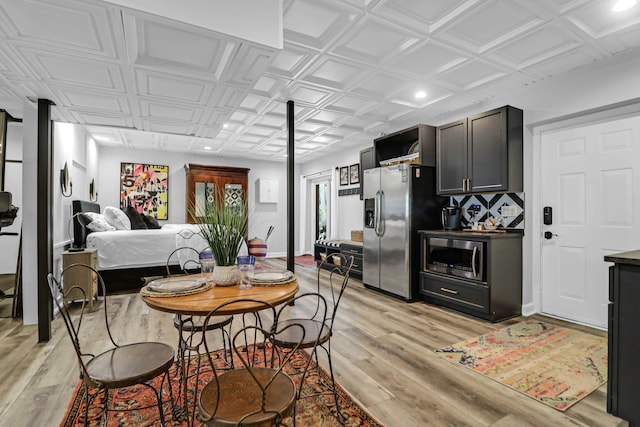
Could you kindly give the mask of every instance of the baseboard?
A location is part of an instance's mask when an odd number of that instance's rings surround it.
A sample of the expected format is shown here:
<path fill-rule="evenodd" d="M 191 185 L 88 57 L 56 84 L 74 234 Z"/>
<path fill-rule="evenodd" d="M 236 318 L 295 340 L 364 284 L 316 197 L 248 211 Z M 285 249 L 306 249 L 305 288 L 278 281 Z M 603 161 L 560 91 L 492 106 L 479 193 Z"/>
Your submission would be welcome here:
<path fill-rule="evenodd" d="M 528 303 L 530 304 L 526 304 L 522 305 L 522 315 L 525 316 L 531 316 L 531 315 L 539 313 L 534 303 Z"/>

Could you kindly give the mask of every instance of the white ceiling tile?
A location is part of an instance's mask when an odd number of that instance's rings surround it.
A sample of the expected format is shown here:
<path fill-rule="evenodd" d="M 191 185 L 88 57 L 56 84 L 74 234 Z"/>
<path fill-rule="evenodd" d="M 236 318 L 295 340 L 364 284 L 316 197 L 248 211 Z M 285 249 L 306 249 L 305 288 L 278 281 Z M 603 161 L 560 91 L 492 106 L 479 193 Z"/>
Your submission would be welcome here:
<path fill-rule="evenodd" d="M 566 18 L 592 37 L 599 38 L 605 36 L 632 26 L 638 26 L 640 23 L 640 7 L 636 6 L 626 11 L 618 13 L 612 11 L 612 7 L 613 3 L 609 1 L 594 1 L 573 10 Z"/>
<path fill-rule="evenodd" d="M 390 13 L 394 12 L 398 14 L 403 18 L 411 18 L 418 19 L 426 23 L 431 24 L 441 19 L 447 14 L 451 12 L 461 5 L 466 0 L 431 0 L 427 1 L 421 0 L 391 0 L 384 3 L 384 6 L 379 9 L 381 12 Z"/>
<path fill-rule="evenodd" d="M 196 109 L 192 108 L 186 108 L 174 105 L 164 103 L 160 103 L 142 100 L 140 104 L 143 117 L 146 117 L 152 119 L 167 119 L 177 121 L 192 122 L 197 122 L 200 115 Z"/>
<path fill-rule="evenodd" d="M 535 68 L 545 73 L 546 75 L 551 76 L 558 75 L 581 66 L 587 65 L 595 62 L 595 58 L 587 53 L 582 51 L 573 51 L 560 56 L 552 58 L 541 63 L 535 64 Z"/>
<path fill-rule="evenodd" d="M 215 37 L 211 34 L 205 35 L 203 31 L 195 28 L 188 32 L 182 27 L 176 27 L 150 20 L 136 19 L 137 39 L 132 42 L 137 42 L 137 50 L 138 56 L 133 62 L 139 65 L 149 65 L 167 63 L 184 67 L 192 67 L 202 70 L 216 70 L 218 63 L 223 56 L 226 48 L 235 45 L 226 39 Z"/>
<path fill-rule="evenodd" d="M 290 92 L 292 97 L 295 102 L 299 102 L 307 104 L 316 105 L 326 98 L 327 98 L 329 94 L 326 90 L 302 85 L 296 85 Z"/>
<path fill-rule="evenodd" d="M 87 124 L 110 126 L 125 128 L 132 127 L 133 123 L 131 117 L 125 116 L 111 116 L 104 113 L 96 114 L 84 111 L 75 111 L 70 108 L 67 109 L 77 118 L 77 122 Z"/>
<path fill-rule="evenodd" d="M 110 30 L 110 25 L 107 11 L 104 7 L 89 3 L 63 0 L 52 1 L 42 0 L 22 0 L 18 1 L 4 1 L 1 6 L 15 33 L 15 37 L 21 40 L 60 46 L 70 50 L 81 51 L 101 56 L 115 57 L 115 48 Z"/>
<path fill-rule="evenodd" d="M 409 83 L 407 79 L 392 75 L 380 73 L 376 73 L 365 79 L 359 84 L 355 85 L 352 91 L 357 94 L 374 98 L 375 99 L 388 99 L 393 94 Z"/>
<path fill-rule="evenodd" d="M 352 96 L 346 95 L 341 95 L 335 100 L 327 104 L 325 108 L 342 111 L 352 114 L 360 114 L 362 111 L 372 107 L 377 104 L 376 102 L 366 98 Z"/>
<path fill-rule="evenodd" d="M 21 48 L 20 50 L 31 66 L 41 75 L 42 79 L 49 80 L 55 83 L 65 83 L 71 85 L 84 85 L 96 88 L 124 91 L 124 85 L 119 70 L 115 64 L 77 57 L 65 56 L 27 48 Z"/>
<path fill-rule="evenodd" d="M 356 58 L 374 64 L 378 64 L 387 57 L 407 49 L 419 40 L 415 35 L 407 34 L 406 30 L 401 27 L 397 27 L 373 17 L 367 17 L 352 27 L 350 31 L 341 38 L 334 52 L 349 58 Z"/>
<path fill-rule="evenodd" d="M 193 134 L 193 127 L 189 125 L 179 124 L 172 124 L 165 121 L 159 122 L 146 119 L 143 120 L 144 126 L 144 130 L 154 132 L 174 134 L 181 135 L 189 135 Z"/>
<path fill-rule="evenodd" d="M 400 70 L 404 70 L 412 73 L 418 76 L 425 76 L 436 72 L 445 70 L 465 60 L 469 60 L 469 55 L 465 55 L 451 49 L 442 44 L 435 41 L 428 41 L 417 48 L 411 50 L 410 55 L 406 55 L 394 61 L 393 67 Z"/>
<path fill-rule="evenodd" d="M 190 79 L 185 78 L 181 76 L 141 69 L 137 69 L 136 72 L 139 94 L 145 96 L 149 96 L 181 101 L 185 101 L 195 103 L 203 103 L 208 92 L 207 82 Z"/>
<path fill-rule="evenodd" d="M 350 64 L 343 60 L 328 57 L 321 59 L 313 69 L 309 69 L 301 79 L 305 81 L 337 89 L 344 89 L 347 82 L 357 76 L 360 72 L 360 67 L 354 64 Z"/>
<path fill-rule="evenodd" d="M 98 110 L 103 110 L 107 112 L 125 114 L 130 114 L 127 102 L 124 97 L 106 93 L 91 93 L 86 90 L 80 91 L 76 89 L 62 88 L 57 90 L 61 97 L 67 100 L 66 104 L 75 109 L 82 108 Z"/>
<path fill-rule="evenodd" d="M 504 0 L 479 2 L 477 7 L 462 16 L 441 33 L 475 47 L 477 51 L 481 51 L 506 36 L 518 34 L 526 29 L 527 25 L 540 20 L 536 17 L 532 16 L 513 2 Z"/>
<path fill-rule="evenodd" d="M 306 1 L 293 2 L 284 15 L 284 30 L 316 39 L 322 38 L 341 15 L 339 11 L 327 5 L 316 2 Z"/>
<path fill-rule="evenodd" d="M 438 75 L 438 79 L 464 89 L 474 87 L 478 85 L 495 79 L 504 76 L 506 73 L 502 70 L 486 62 L 478 60 L 472 60 L 450 70 Z"/>
<path fill-rule="evenodd" d="M 577 40 L 553 25 L 549 25 L 522 36 L 496 49 L 495 53 L 501 55 L 519 68 L 551 57 L 561 52 L 571 50 L 582 44 Z"/>

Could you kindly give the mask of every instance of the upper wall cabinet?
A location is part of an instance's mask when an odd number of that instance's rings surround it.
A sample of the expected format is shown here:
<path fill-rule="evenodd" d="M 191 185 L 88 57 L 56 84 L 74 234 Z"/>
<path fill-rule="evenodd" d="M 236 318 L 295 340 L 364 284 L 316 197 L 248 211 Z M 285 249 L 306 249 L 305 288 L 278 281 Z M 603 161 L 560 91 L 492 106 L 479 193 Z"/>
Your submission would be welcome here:
<path fill-rule="evenodd" d="M 507 192 L 521 192 L 523 187 L 522 169 L 523 111 L 510 106 L 506 106 L 482 113 L 436 128 L 437 192 L 442 195 L 449 194 Z"/>
<path fill-rule="evenodd" d="M 436 166 L 435 151 L 435 128 L 424 124 L 420 124 L 410 128 L 374 139 L 375 168 L 379 166 L 380 162 L 407 156 L 416 156 L 420 160 L 414 160 L 415 163 L 425 166 Z"/>
<path fill-rule="evenodd" d="M 195 211 L 196 217 L 204 216 L 204 212 L 208 204 L 213 203 L 217 191 L 224 199 L 224 203 L 231 206 L 242 203 L 246 200 L 247 192 L 248 175 L 249 169 L 232 167 L 191 164 L 185 165 L 186 177 L 186 215 L 187 223 L 195 223 L 194 219 L 191 213 Z"/>

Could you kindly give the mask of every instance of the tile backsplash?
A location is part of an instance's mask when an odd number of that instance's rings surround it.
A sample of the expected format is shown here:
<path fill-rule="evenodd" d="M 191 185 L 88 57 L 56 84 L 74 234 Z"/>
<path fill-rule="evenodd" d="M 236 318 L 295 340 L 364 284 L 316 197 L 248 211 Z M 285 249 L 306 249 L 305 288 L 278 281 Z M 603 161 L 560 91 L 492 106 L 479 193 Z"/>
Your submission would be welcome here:
<path fill-rule="evenodd" d="M 462 218 L 461 222 L 463 227 L 470 227 L 473 222 L 483 222 L 492 217 L 498 220 L 498 229 L 519 230 L 524 231 L 524 212 L 525 202 L 524 193 L 504 193 L 500 194 L 479 194 L 459 196 L 452 196 L 450 202 L 452 206 L 458 206 L 462 208 Z M 473 208 L 479 206 L 477 213 Z"/>

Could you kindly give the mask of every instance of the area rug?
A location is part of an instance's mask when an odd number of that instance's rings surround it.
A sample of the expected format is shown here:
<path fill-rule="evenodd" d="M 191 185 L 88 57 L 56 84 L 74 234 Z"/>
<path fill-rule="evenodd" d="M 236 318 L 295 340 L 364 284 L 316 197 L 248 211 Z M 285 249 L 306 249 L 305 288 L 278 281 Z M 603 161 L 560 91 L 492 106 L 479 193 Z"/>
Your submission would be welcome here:
<path fill-rule="evenodd" d="M 314 267 L 317 265 L 313 255 L 307 254 L 300 256 L 295 256 L 294 259 L 294 263 L 297 265 L 305 267 Z M 279 259 L 286 261 L 287 260 L 286 256 Z"/>
<path fill-rule="evenodd" d="M 528 320 L 435 351 L 442 356 L 563 412 L 595 390 L 607 381 L 607 339 L 535 320 Z"/>
<path fill-rule="evenodd" d="M 333 396 L 327 395 L 308 397 L 298 402 L 296 420 L 297 426 L 328 426 L 367 427 L 382 426 L 347 393 L 341 386 L 337 383 L 338 398 L 341 411 L 346 418 L 344 424 L 339 422 Z M 147 409 L 121 410 L 143 406 L 155 405 L 155 399 L 151 390 L 145 386 L 135 386 L 112 393 L 110 408 L 117 409 L 109 412 L 108 427 L 129 426 L 143 427 L 160 425 L 159 414 L 156 406 Z M 84 393 L 79 382 L 60 426 L 68 427 L 84 425 Z M 329 390 L 330 376 L 321 366 L 318 370 L 314 369 L 308 374 L 303 391 L 305 395 Z M 306 351 L 298 349 L 285 369 L 299 386 L 300 375 L 294 375 L 303 369 L 309 357 Z M 91 397 L 88 426 L 100 426 L 102 393 Z M 207 359 L 205 356 L 199 379 L 200 384 L 207 384 L 213 377 Z M 165 421 L 168 426 L 187 426 L 186 421 L 173 421 L 170 405 L 165 404 Z M 172 389 L 175 397 L 178 387 L 175 366 L 171 370 L 172 379 Z M 219 367 L 223 365 L 222 350 L 213 353 L 214 363 Z M 293 426 L 292 417 L 284 418 L 284 425 Z M 168 387 L 165 386 L 163 401 L 169 401 Z M 154 386 L 158 386 L 160 379 L 153 381 Z M 255 358 L 263 359 L 262 353 Z M 199 419 L 194 425 L 200 425 Z"/>

